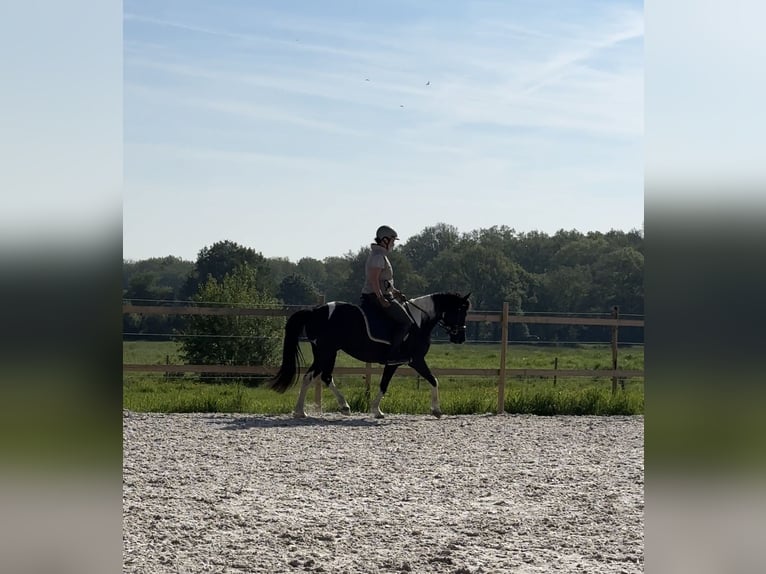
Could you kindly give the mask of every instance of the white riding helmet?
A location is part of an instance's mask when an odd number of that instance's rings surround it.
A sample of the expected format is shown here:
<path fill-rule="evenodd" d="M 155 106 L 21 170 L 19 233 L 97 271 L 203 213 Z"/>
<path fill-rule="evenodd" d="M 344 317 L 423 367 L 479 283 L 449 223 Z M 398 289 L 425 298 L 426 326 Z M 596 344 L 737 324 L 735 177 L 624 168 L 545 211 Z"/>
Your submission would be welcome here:
<path fill-rule="evenodd" d="M 398 236 L 395 230 L 389 226 L 383 225 L 378 228 L 376 232 L 376 241 L 379 241 L 385 238 L 398 239 Z"/>

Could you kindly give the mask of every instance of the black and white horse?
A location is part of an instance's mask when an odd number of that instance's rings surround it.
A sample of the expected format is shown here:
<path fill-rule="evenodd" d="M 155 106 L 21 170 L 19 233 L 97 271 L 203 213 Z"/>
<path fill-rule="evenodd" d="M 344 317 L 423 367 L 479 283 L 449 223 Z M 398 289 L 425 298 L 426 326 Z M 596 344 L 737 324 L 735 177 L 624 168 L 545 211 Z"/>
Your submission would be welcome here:
<path fill-rule="evenodd" d="M 318 376 L 334 394 L 343 413 L 350 414 L 350 406 L 335 384 L 332 375 L 338 351 L 342 350 L 359 361 L 384 364 L 379 393 L 370 405 L 371 414 L 377 418 L 383 418 L 380 403 L 388 388 L 389 382 L 400 364 L 406 363 L 431 384 L 431 413 L 437 417 L 441 416 L 438 392 L 438 381 L 424 360 L 431 344 L 431 334 L 436 325 L 441 325 L 447 332 L 452 343 L 460 344 L 465 341 L 465 320 L 470 305 L 468 297 L 455 293 L 435 293 L 406 301 L 405 305 L 412 316 L 413 326 L 403 343 L 401 360 L 385 365 L 391 340 L 376 334 L 374 310 L 364 311 L 360 306 L 344 302 L 331 302 L 314 308 L 297 311 L 288 319 L 285 329 L 282 364 L 277 374 L 269 383 L 270 388 L 282 393 L 295 384 L 302 356 L 299 346 L 300 336 L 304 333 L 311 344 L 313 360 L 304 377 L 294 412 L 296 418 L 306 417 L 304 406 L 306 393 Z"/>

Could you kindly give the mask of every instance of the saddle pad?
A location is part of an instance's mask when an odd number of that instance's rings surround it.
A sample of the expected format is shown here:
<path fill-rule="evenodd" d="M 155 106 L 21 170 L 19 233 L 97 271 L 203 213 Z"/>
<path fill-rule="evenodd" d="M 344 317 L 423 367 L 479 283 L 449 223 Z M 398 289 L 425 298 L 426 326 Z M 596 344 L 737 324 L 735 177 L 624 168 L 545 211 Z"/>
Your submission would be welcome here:
<path fill-rule="evenodd" d="M 358 308 L 364 319 L 367 332 L 369 338 L 374 341 L 390 345 L 394 325 L 392 321 L 387 317 L 383 311 L 373 304 L 364 302 L 360 305 L 353 305 Z"/>

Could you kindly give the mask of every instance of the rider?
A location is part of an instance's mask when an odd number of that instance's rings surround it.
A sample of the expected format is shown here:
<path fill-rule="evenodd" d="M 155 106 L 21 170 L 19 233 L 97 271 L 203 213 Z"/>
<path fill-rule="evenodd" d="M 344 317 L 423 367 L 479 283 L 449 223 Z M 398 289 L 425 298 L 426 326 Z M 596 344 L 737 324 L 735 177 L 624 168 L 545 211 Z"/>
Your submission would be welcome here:
<path fill-rule="evenodd" d="M 376 230 L 375 243 L 371 244 L 365 267 L 365 281 L 362 291 L 362 298 L 374 303 L 381 307 L 388 317 L 395 321 L 397 329 L 392 338 L 391 345 L 386 363 L 395 361 L 399 353 L 402 342 L 413 323 L 401 302 L 405 300 L 404 295 L 393 285 L 393 269 L 386 254 L 394 249 L 394 242 L 398 240 L 397 232 L 390 227 L 383 225 Z"/>

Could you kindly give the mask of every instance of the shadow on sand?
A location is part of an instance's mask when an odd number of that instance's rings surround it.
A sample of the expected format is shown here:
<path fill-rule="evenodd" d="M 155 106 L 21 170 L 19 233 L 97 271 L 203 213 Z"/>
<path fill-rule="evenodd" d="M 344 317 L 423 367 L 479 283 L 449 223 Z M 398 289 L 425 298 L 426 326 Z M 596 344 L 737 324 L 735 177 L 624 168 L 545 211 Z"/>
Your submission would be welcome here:
<path fill-rule="evenodd" d="M 362 417 L 346 416 L 336 416 L 328 415 L 295 419 L 290 415 L 242 415 L 229 418 L 212 418 L 208 421 L 213 424 L 220 425 L 223 430 L 244 430 L 252 428 L 285 428 L 311 426 L 367 427 L 374 427 L 389 424 L 393 421 L 382 419 L 374 419 L 367 416 Z"/>

